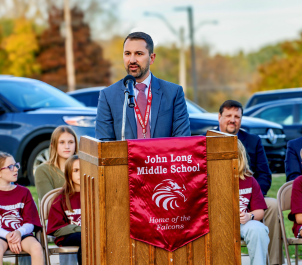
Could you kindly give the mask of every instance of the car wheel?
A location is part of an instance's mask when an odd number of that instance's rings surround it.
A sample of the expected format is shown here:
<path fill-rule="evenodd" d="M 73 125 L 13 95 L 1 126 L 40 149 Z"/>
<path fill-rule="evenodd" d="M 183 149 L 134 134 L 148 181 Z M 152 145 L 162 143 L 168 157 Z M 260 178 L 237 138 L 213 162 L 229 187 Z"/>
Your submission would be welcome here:
<path fill-rule="evenodd" d="M 27 165 L 28 178 L 30 183 L 30 185 L 35 185 L 34 176 L 35 171 L 38 166 L 43 163 L 49 160 L 49 147 L 50 141 L 45 141 L 43 142 L 42 142 L 34 148 L 29 157 L 29 159 Z"/>

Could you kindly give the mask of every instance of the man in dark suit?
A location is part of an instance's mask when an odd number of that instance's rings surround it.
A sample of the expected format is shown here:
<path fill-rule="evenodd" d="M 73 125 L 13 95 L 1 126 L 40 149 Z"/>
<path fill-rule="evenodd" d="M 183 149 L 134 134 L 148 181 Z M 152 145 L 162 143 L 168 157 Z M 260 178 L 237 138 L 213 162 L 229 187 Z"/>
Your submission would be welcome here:
<path fill-rule="evenodd" d="M 251 134 L 241 129 L 241 122 L 243 113 L 243 109 L 241 103 L 231 100 L 227 100 L 220 107 L 218 116 L 219 122 L 219 128 L 221 132 L 237 135 L 238 139 L 242 142 L 245 147 L 249 157 L 249 165 L 254 174 L 253 175 L 259 184 L 264 197 L 270 188 L 271 184 L 271 173 L 265 152 L 259 136 Z M 270 241 L 268 250 L 269 252 L 270 265 L 279 264 L 279 247 L 280 229 L 278 215 L 277 200 L 273 198 L 265 197 L 265 201 L 268 208 L 265 212 L 264 218 L 265 220 L 265 224 L 269 229 L 269 233 Z"/>
<path fill-rule="evenodd" d="M 302 175 L 302 159 L 301 161 L 302 155 L 302 137 L 292 140 L 290 140 L 287 144 L 286 156 L 285 161 L 285 165 L 286 181 L 291 181 L 297 178 L 298 176 Z"/>
<path fill-rule="evenodd" d="M 191 136 L 190 129 L 189 117 L 182 87 L 178 85 L 156 78 L 150 71 L 150 67 L 154 62 L 156 55 L 153 51 L 153 42 L 151 38 L 148 34 L 141 32 L 135 32 L 128 35 L 124 42 L 123 60 L 126 71 L 136 79 L 136 87 L 135 91 L 136 107 L 135 109 L 127 107 L 127 115 L 125 133 L 125 139 L 155 138 L 164 137 Z M 124 85 L 121 79 L 120 81 L 100 91 L 96 121 L 96 138 L 104 141 L 121 140 L 122 119 L 124 98 Z M 146 111 L 151 103 L 151 112 Z M 149 89 L 151 90 L 152 97 L 150 96 Z M 145 128 L 143 131 L 144 123 L 146 120 Z"/>

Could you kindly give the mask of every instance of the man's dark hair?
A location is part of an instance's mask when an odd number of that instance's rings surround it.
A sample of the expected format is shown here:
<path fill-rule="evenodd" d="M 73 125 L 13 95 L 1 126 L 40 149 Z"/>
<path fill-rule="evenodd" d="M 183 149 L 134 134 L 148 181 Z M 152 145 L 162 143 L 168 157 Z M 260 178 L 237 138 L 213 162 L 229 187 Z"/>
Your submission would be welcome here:
<path fill-rule="evenodd" d="M 124 46 L 127 39 L 133 40 L 138 39 L 144 40 L 146 43 L 146 47 L 148 50 L 150 55 L 151 54 L 152 54 L 154 49 L 154 45 L 151 36 L 143 32 L 132 32 L 134 33 L 130 33 L 125 39 L 123 45 Z"/>
<path fill-rule="evenodd" d="M 226 101 L 221 105 L 219 109 L 219 114 L 220 112 L 221 116 L 224 110 L 224 108 L 229 109 L 235 107 L 233 108 L 237 108 L 241 109 L 242 114 L 243 116 L 243 108 L 241 103 L 237 101 L 232 100 L 228 100 Z"/>

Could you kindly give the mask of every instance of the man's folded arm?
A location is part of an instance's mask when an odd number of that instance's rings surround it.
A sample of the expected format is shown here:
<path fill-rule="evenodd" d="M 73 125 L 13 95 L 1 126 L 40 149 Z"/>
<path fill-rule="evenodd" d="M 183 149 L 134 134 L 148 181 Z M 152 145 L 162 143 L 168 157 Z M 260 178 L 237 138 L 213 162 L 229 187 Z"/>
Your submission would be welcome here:
<path fill-rule="evenodd" d="M 263 195 L 266 195 L 271 186 L 272 177 L 271 174 L 270 167 L 269 169 L 267 158 L 265 153 L 264 148 L 261 142 L 261 140 L 258 136 L 257 149 L 257 156 L 256 165 L 257 169 L 255 175 L 255 177 L 261 188 Z"/>
<path fill-rule="evenodd" d="M 286 181 L 290 181 L 295 179 L 299 176 L 301 175 L 300 163 L 299 158 L 292 145 L 293 144 L 290 140 L 287 145 L 286 156 L 285 161 L 285 165 Z"/>

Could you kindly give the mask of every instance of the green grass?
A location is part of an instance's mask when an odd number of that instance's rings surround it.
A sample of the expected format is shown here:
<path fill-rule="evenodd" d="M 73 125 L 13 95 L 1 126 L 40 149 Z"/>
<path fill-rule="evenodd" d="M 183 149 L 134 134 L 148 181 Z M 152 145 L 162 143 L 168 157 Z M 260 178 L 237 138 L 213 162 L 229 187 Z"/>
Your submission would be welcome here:
<path fill-rule="evenodd" d="M 38 196 L 37 191 L 35 186 L 27 186 L 27 187 L 30 191 L 37 206 L 38 206 Z"/>

